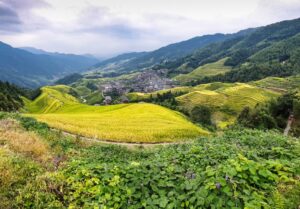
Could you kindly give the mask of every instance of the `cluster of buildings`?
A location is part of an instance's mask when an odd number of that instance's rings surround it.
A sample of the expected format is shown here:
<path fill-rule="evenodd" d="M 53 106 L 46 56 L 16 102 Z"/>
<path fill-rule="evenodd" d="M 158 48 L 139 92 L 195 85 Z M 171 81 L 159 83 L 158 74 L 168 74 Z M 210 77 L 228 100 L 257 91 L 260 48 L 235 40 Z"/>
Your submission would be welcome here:
<path fill-rule="evenodd" d="M 147 70 L 137 74 L 129 79 L 121 79 L 111 80 L 101 84 L 99 84 L 99 89 L 102 93 L 103 98 L 105 98 L 103 103 L 107 105 L 112 103 L 116 97 L 120 103 L 124 103 L 129 102 L 128 98 L 125 95 L 130 92 L 142 92 L 147 93 L 159 90 L 166 89 L 174 87 L 174 84 L 172 80 L 165 77 L 161 75 L 161 72 L 151 70 Z"/>

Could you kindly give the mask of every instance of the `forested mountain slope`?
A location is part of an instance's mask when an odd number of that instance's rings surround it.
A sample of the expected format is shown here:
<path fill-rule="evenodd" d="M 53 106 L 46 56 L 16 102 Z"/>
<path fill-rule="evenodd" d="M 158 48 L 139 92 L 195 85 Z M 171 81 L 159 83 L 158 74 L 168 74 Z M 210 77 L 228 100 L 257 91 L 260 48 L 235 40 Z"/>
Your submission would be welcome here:
<path fill-rule="evenodd" d="M 206 35 L 197 37 L 184 41 L 172 44 L 166 46 L 150 52 L 125 54 L 112 59 L 107 60 L 100 63 L 94 66 L 92 70 L 97 71 L 106 71 L 108 70 L 113 72 L 124 73 L 131 71 L 138 71 L 166 61 L 184 57 L 192 53 L 196 50 L 204 47 L 212 43 L 215 43 L 234 38 L 243 36 L 252 32 L 256 29 L 248 29 L 232 34 L 222 34 L 220 33 L 212 35 Z"/>
<path fill-rule="evenodd" d="M 20 109 L 23 105 L 23 101 L 21 98 L 22 95 L 24 95 L 24 90 L 23 90 L 16 86 L 12 85 L 7 82 L 1 82 L 0 80 L 0 111 L 8 111 L 8 112 L 12 111 L 16 111 Z"/>
<path fill-rule="evenodd" d="M 258 80 L 268 76 L 285 76 L 299 73 L 300 71 L 299 59 L 296 58 L 300 56 L 300 42 L 299 38 L 300 28 L 300 19 L 281 22 L 258 28 L 250 34 L 221 42 L 208 45 L 208 46 L 198 50 L 191 55 L 184 58 L 160 64 L 154 67 L 154 69 L 168 69 L 169 73 L 169 76 L 173 77 L 179 74 L 184 74 L 189 73 L 201 66 L 205 64 L 219 61 L 221 59 L 228 58 L 223 65 L 233 67 L 233 70 L 224 74 L 204 78 L 202 77 L 194 77 L 184 84 L 194 84 L 205 83 L 214 81 L 245 82 L 253 80 Z"/>

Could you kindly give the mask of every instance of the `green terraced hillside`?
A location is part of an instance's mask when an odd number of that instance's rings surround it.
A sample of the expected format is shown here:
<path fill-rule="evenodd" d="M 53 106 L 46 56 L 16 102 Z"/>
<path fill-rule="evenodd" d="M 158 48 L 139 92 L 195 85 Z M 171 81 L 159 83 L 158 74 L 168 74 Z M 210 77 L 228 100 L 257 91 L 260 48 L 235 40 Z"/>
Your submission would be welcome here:
<path fill-rule="evenodd" d="M 229 125 L 234 123 L 237 116 L 243 108 L 247 106 L 252 108 L 256 105 L 267 101 L 283 93 L 276 90 L 275 92 L 273 88 L 268 88 L 267 84 L 271 85 L 271 82 L 267 80 L 261 80 L 251 84 L 239 83 L 223 83 L 219 82 L 203 84 L 193 87 L 188 87 L 184 86 L 150 93 L 142 93 L 134 92 L 127 95 L 130 100 L 135 102 L 144 101 L 151 97 L 156 98 L 158 94 L 162 94 L 168 91 L 175 95 L 179 93 L 181 94 L 175 98 L 180 108 L 189 112 L 197 105 L 204 105 L 210 107 L 213 112 L 212 120 L 216 124 L 218 128 L 224 128 Z M 294 85 L 297 85 L 297 77 L 293 78 L 288 78 L 289 80 L 294 79 Z M 283 80 L 280 78 L 274 78 L 270 80 Z"/>
<path fill-rule="evenodd" d="M 263 103 L 280 94 L 269 90 L 256 87 L 248 84 L 238 83 L 229 84 L 225 83 L 212 83 L 210 84 L 206 84 L 200 85 L 195 87 L 193 91 L 187 94 L 180 96 L 176 98 L 180 106 L 186 109 L 190 110 L 194 107 L 198 105 L 204 105 L 210 107 L 213 111 L 213 120 L 219 128 L 223 128 L 230 124 L 234 122 L 237 116 L 245 106 L 252 107 L 260 103 Z"/>
<path fill-rule="evenodd" d="M 300 75 L 295 75 L 297 76 L 293 76 L 284 78 L 274 77 L 270 77 L 257 81 L 251 82 L 250 84 L 263 88 L 266 88 L 271 90 L 280 92 L 295 91 L 300 91 Z"/>
<path fill-rule="evenodd" d="M 216 62 L 204 65 L 197 68 L 191 72 L 187 74 L 182 74 L 172 78 L 182 84 L 185 84 L 194 80 L 198 80 L 205 77 L 213 76 L 221 74 L 223 74 L 230 71 L 232 68 L 228 66 L 224 66 L 225 61 L 226 63 L 227 57 Z"/>

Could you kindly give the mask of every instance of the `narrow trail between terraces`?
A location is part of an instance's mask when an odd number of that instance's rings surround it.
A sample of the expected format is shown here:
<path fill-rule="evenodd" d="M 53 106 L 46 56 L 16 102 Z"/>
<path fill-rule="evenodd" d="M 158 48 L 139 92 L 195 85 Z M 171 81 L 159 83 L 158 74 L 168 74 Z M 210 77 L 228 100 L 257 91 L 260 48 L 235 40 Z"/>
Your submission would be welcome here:
<path fill-rule="evenodd" d="M 192 143 L 193 140 L 182 141 L 178 142 L 155 142 L 151 143 L 127 142 L 118 142 L 110 140 L 106 140 L 88 137 L 80 135 L 75 134 L 57 129 L 52 128 L 52 130 L 57 131 L 61 131 L 63 135 L 67 136 L 76 137 L 74 138 L 78 137 L 82 140 L 91 142 L 96 143 L 106 144 L 111 145 L 116 145 L 125 146 L 129 148 L 142 147 L 147 148 L 145 147 L 149 148 L 157 146 L 162 146 L 175 145 Z"/>

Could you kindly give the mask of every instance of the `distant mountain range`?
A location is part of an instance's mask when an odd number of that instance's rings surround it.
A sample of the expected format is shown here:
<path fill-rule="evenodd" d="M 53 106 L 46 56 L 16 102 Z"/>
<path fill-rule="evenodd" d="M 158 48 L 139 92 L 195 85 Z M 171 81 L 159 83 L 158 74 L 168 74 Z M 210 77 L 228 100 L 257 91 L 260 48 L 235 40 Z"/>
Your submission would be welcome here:
<path fill-rule="evenodd" d="M 32 47 L 21 47 L 18 49 L 22 49 L 29 52 L 33 54 L 40 54 L 53 56 L 64 57 L 77 56 L 90 58 L 95 59 L 99 61 L 100 61 L 104 60 L 100 58 L 97 58 L 94 56 L 90 54 L 82 54 L 78 55 L 72 54 L 68 54 L 56 52 L 51 52 L 45 51 L 41 49 L 39 49 Z"/>
<path fill-rule="evenodd" d="M 173 78 L 179 74 L 186 74 L 195 75 L 194 71 L 198 69 L 202 66 L 209 63 L 214 63 L 226 58 L 224 67 L 232 67 L 231 71 L 221 74 L 204 78 L 192 76 L 191 75 L 189 81 L 181 84 L 188 85 L 196 85 L 200 83 L 205 83 L 217 81 L 226 82 L 246 82 L 254 80 L 258 80 L 270 76 L 287 76 L 300 73 L 300 18 L 292 20 L 284 21 L 261 27 L 244 34 L 243 36 L 237 37 L 208 45 L 205 47 L 200 48 L 184 58 L 177 59 L 157 65 L 151 68 L 158 70 L 167 68 L 169 76 Z"/>
<path fill-rule="evenodd" d="M 216 81 L 231 82 L 241 81 L 244 82 L 261 79 L 270 76 L 288 76 L 300 72 L 300 19 L 295 19 L 272 24 L 257 28 L 246 29 L 232 34 L 217 34 L 200 36 L 182 42 L 176 43 L 148 52 L 135 52 L 123 54 L 100 62 L 95 58 L 89 55 L 77 55 L 46 52 L 42 50 L 29 47 L 20 49 L 14 48 L 4 43 L 0 42 L 0 80 L 6 80 L 19 85 L 29 87 L 35 87 L 53 82 L 55 80 L 74 73 L 81 73 L 88 72 L 88 78 L 115 77 L 120 75 L 143 71 L 148 69 L 166 72 L 167 77 L 179 82 L 182 85 L 194 85 L 201 83 Z M 218 66 L 218 69 L 211 69 L 215 72 L 210 74 L 210 67 Z M 200 74 L 203 70 L 208 77 Z"/>
<path fill-rule="evenodd" d="M 32 88 L 51 83 L 53 81 L 66 75 L 76 72 L 82 72 L 91 66 L 100 61 L 96 58 L 83 55 L 64 54 L 58 53 L 52 53 L 37 49 L 31 48 L 20 49 L 18 48 L 14 48 L 7 44 L 0 42 L 0 80 L 7 81 L 14 83 L 18 85 Z"/>
<path fill-rule="evenodd" d="M 115 72 L 123 73 L 126 72 L 139 71 L 145 68 L 148 68 L 159 63 L 168 61 L 183 57 L 193 53 L 194 51 L 207 46 L 207 45 L 242 36 L 251 32 L 255 31 L 257 29 L 248 29 L 232 34 L 221 34 L 221 33 L 210 35 L 206 35 L 197 37 L 184 41 L 177 43 L 171 44 L 166 46 L 150 52 L 132 53 L 123 54 L 118 56 L 101 62 L 97 64 L 90 69 L 91 71 L 104 72 L 102 73 Z"/>

